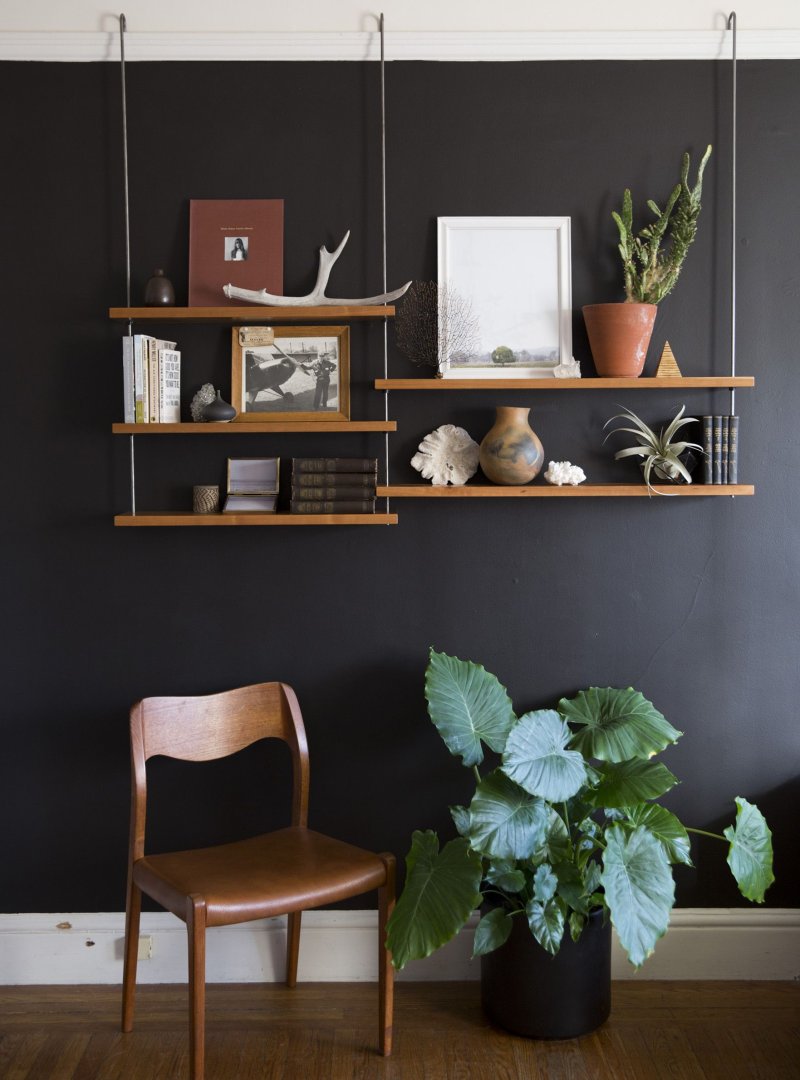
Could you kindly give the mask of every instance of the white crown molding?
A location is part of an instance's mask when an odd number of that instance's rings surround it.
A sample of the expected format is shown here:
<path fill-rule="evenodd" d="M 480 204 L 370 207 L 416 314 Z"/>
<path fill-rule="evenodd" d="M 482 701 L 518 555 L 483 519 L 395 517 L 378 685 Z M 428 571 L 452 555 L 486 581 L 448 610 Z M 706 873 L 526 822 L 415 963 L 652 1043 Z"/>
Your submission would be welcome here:
<path fill-rule="evenodd" d="M 730 35 L 725 31 L 629 31 L 422 32 L 388 33 L 385 40 L 385 60 L 466 61 L 498 61 L 730 59 Z M 379 59 L 379 36 L 373 32 L 142 33 L 128 32 L 125 38 L 126 61 L 152 61 L 230 60 L 235 61 L 362 61 Z M 58 33 L 0 32 L 0 60 L 17 61 L 79 62 L 115 61 L 119 59 L 118 33 Z M 800 28 L 781 30 L 738 30 L 736 51 L 739 59 L 800 59 Z"/>
<path fill-rule="evenodd" d="M 677 909 L 672 912 L 669 930 L 645 965 L 636 973 L 614 938 L 612 957 L 612 979 L 716 980 L 797 980 L 800 976 L 800 909 L 739 908 L 735 909 Z M 42 914 L 0 914 L 0 983 L 7 985 L 38 984 L 62 985 L 121 983 L 124 913 Z M 377 977 L 377 913 L 373 911 L 320 911 L 304 913 L 298 978 L 302 981 L 374 981 Z M 286 920 L 278 918 L 212 929 L 207 936 L 207 978 L 209 982 L 279 982 L 284 978 Z M 142 914 L 138 979 L 141 983 L 180 983 L 186 979 L 186 931 L 183 922 L 164 912 Z M 458 937 L 429 958 L 409 964 L 399 977 L 411 981 L 464 981 L 479 978 L 480 966 L 470 959 L 477 913 Z"/>

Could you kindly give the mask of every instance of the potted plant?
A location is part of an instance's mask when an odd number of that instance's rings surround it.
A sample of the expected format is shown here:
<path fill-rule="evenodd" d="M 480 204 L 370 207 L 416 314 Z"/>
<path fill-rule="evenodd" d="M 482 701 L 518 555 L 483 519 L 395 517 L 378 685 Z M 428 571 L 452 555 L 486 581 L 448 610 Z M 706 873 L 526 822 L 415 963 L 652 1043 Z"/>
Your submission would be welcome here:
<path fill-rule="evenodd" d="M 679 182 L 672 191 L 663 210 L 651 199 L 646 203 L 656 219 L 635 234 L 633 223 L 633 205 L 630 189 L 624 191 L 621 213 L 613 210 L 612 215 L 619 232 L 618 249 L 622 258 L 625 293 L 625 302 L 588 305 L 582 308 L 597 375 L 617 377 L 638 377 L 643 369 L 658 305 L 674 288 L 689 248 L 695 239 L 701 204 L 703 176 L 712 148 L 709 144 L 700 163 L 694 185 L 689 184 L 690 158 L 688 151 L 683 155 Z"/>
<path fill-rule="evenodd" d="M 642 458 L 641 469 L 649 491 L 654 491 L 651 485 L 652 475 L 663 481 L 693 483 L 689 467 L 691 463 L 691 450 L 704 451 L 699 444 L 682 440 L 673 442 L 673 438 L 684 425 L 699 422 L 693 417 L 682 417 L 686 406 L 682 406 L 671 422 L 657 433 L 634 413 L 623 407 L 623 412 L 607 420 L 605 427 L 617 419 L 628 419 L 637 427 L 619 427 L 612 430 L 609 435 L 619 432 L 628 432 L 635 436 L 637 445 L 621 449 L 615 453 L 615 460 L 634 456 Z"/>
<path fill-rule="evenodd" d="M 610 1005 L 610 920 L 631 963 L 639 968 L 667 929 L 674 900 L 673 864 L 691 865 L 689 832 L 658 799 L 678 781 L 655 756 L 681 736 L 655 707 L 634 689 L 592 688 L 559 702 L 557 709 L 534 710 L 517 717 L 504 686 L 481 666 L 431 650 L 424 683 L 429 715 L 451 753 L 474 773 L 476 788 L 469 805 L 450 808 L 458 836 L 441 847 L 433 831 L 415 831 L 407 860 L 405 885 L 388 925 L 387 938 L 396 969 L 429 955 L 457 934 L 478 906 L 484 911 L 475 931 L 473 956 L 482 958 L 483 1002 L 492 1019 L 511 1030 L 538 1037 L 571 1037 L 595 1028 L 607 1017 Z M 771 835 L 759 808 L 738 797 L 736 820 L 718 839 L 727 843 L 727 861 L 743 897 L 759 903 L 773 878 Z M 485 766 L 486 750 L 497 760 Z M 533 976 L 520 966 L 531 962 Z"/>

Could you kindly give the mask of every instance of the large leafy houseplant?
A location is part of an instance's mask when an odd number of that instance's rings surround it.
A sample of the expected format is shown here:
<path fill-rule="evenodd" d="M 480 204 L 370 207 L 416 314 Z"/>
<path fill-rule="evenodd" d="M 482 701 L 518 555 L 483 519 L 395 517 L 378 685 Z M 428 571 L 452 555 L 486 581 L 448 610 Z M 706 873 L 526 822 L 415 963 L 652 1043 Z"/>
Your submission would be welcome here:
<path fill-rule="evenodd" d="M 674 900 L 673 864 L 691 865 L 689 832 L 676 816 L 656 801 L 678 782 L 667 767 L 653 758 L 681 736 L 655 707 L 634 689 L 591 688 L 559 702 L 557 709 L 536 710 L 517 717 L 505 688 L 484 667 L 431 650 L 425 684 L 429 715 L 451 753 L 475 773 L 476 789 L 469 805 L 450 808 L 458 836 L 441 847 L 434 831 L 415 831 L 407 861 L 405 886 L 387 928 L 395 968 L 430 954 L 455 936 L 485 899 L 491 903 L 475 930 L 473 956 L 485 955 L 506 942 L 516 918 L 526 921 L 534 938 L 549 953 L 556 955 L 567 932 L 577 941 L 591 912 L 601 908 L 609 915 L 632 965 L 640 967 L 667 929 Z M 727 861 L 743 897 L 759 903 L 773 878 L 771 832 L 757 807 L 738 797 L 736 820 L 718 839 L 728 844 Z M 486 749 L 498 757 L 497 765 L 483 769 Z"/>

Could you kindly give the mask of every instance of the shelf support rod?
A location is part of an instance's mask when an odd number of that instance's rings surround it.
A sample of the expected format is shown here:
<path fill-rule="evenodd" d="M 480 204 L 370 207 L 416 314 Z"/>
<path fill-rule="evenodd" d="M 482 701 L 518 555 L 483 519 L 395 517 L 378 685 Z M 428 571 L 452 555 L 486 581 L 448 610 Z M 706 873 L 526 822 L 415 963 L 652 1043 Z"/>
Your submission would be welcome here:
<path fill-rule="evenodd" d="M 732 117 L 731 188 L 731 280 L 730 371 L 732 377 L 736 375 L 736 275 L 737 229 L 736 215 L 737 195 L 736 185 L 737 175 L 737 13 L 733 11 L 728 15 L 727 28 L 731 31 L 732 53 Z M 730 405 L 731 415 L 735 414 L 735 387 L 730 389 Z"/>
<path fill-rule="evenodd" d="M 380 75 L 381 145 L 381 215 L 382 237 L 382 271 L 383 291 L 387 293 L 387 212 L 386 189 L 386 113 L 385 90 L 385 14 L 381 12 L 379 20 L 380 42 Z M 383 344 L 384 378 L 388 380 L 388 317 L 383 318 Z M 390 482 L 389 473 L 389 437 L 388 432 L 384 436 L 384 461 L 385 483 L 388 487 Z M 384 390 L 384 420 L 388 422 L 389 392 Z M 390 513 L 390 499 L 387 494 L 385 501 L 385 512 Z"/>
<path fill-rule="evenodd" d="M 125 56 L 125 34 L 127 27 L 127 21 L 124 13 L 120 13 L 119 19 L 121 93 L 123 150 L 124 219 L 125 223 L 125 262 L 126 284 L 126 307 L 131 308 L 131 266 L 130 243 L 129 172 L 127 114 Z M 129 443 L 130 459 L 130 493 L 131 515 L 136 516 L 135 482 L 135 459 L 134 436 L 131 434 Z M 132 336 L 133 329 L 132 320 L 128 319 L 128 335 Z"/>

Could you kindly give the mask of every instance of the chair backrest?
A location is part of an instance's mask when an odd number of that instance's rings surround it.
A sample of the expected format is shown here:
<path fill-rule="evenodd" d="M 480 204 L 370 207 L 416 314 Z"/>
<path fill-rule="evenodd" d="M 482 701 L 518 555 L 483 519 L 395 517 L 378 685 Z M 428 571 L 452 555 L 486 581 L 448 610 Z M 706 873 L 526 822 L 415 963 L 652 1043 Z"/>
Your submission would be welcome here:
<path fill-rule="evenodd" d="M 309 777 L 308 751 L 301 711 L 294 691 L 286 684 L 275 682 L 258 684 L 211 695 L 192 697 L 150 697 L 137 702 L 130 711 L 132 783 L 131 824 L 131 855 L 134 860 L 143 856 L 146 809 L 146 761 L 157 755 L 188 761 L 206 761 L 227 757 L 262 739 L 278 738 L 290 747 L 293 775 L 292 825 L 307 825 Z"/>

